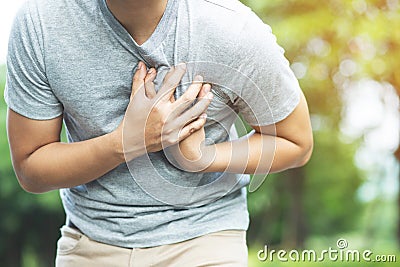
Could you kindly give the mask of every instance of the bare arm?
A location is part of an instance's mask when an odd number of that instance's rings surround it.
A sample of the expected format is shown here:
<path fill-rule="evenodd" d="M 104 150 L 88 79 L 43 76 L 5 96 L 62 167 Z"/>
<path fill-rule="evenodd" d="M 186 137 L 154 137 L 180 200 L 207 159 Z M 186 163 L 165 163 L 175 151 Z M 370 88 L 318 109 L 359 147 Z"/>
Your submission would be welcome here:
<path fill-rule="evenodd" d="M 135 74 L 132 85 L 132 96 L 123 121 L 115 131 L 105 135 L 85 141 L 68 144 L 60 143 L 60 133 L 62 125 L 62 117 L 44 121 L 33 120 L 22 116 L 11 110 L 8 111 L 7 127 L 13 165 L 20 184 L 27 192 L 40 193 L 56 189 L 73 187 L 95 180 L 124 162 L 126 158 L 130 160 L 146 153 L 158 151 L 165 147 L 175 144 L 188 136 L 193 132 L 204 126 L 205 119 L 200 116 L 208 106 L 210 100 L 205 99 L 200 101 L 193 107 L 183 113 L 173 113 L 177 108 L 185 110 L 188 106 L 177 101 L 169 100 L 185 71 L 185 67 L 177 67 L 168 73 L 158 94 L 147 92 L 143 86 L 145 82 L 151 86 L 156 75 L 155 70 L 149 75 L 144 64 L 140 62 L 140 68 Z M 201 86 L 192 86 L 187 90 L 187 94 L 196 96 L 201 91 Z M 186 126 L 188 117 L 195 119 Z M 148 93 L 152 94 L 150 99 Z M 187 97 L 186 92 L 183 96 Z"/>
<path fill-rule="evenodd" d="M 60 142 L 60 134 L 62 123 L 62 116 L 52 120 L 41 121 L 31 120 L 20 115 L 9 109 L 8 114 L 8 134 L 14 168 L 19 181 L 21 185 L 25 190 L 36 193 L 40 193 L 60 188 L 71 187 L 91 181 L 101 176 L 117 166 L 121 163 L 112 134 L 105 135 L 100 137 L 81 142 L 66 144 Z"/>
<path fill-rule="evenodd" d="M 179 145 L 181 153 L 176 156 L 178 163 L 186 170 L 195 172 L 199 171 L 206 172 L 223 172 L 257 174 L 264 174 L 270 172 L 278 172 L 283 170 L 302 166 L 308 161 L 312 153 L 313 141 L 312 132 L 307 104 L 304 96 L 302 94 L 300 102 L 293 112 L 285 119 L 275 125 L 265 126 L 252 126 L 256 130 L 237 140 L 230 142 L 225 142 L 210 146 L 205 146 L 201 143 L 204 141 L 204 130 L 201 130 L 181 142 Z"/>

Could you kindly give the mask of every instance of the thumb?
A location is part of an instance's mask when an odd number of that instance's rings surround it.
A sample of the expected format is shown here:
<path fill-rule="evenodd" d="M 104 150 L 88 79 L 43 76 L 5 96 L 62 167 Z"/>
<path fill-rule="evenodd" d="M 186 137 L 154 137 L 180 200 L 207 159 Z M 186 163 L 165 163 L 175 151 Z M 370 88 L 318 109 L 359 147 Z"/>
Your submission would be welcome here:
<path fill-rule="evenodd" d="M 144 94 L 144 81 L 147 73 L 147 69 L 145 64 L 144 63 L 140 61 L 138 64 L 137 70 L 136 71 L 133 77 L 132 84 L 132 89 L 131 98 L 133 98 L 136 93 L 140 93 Z"/>

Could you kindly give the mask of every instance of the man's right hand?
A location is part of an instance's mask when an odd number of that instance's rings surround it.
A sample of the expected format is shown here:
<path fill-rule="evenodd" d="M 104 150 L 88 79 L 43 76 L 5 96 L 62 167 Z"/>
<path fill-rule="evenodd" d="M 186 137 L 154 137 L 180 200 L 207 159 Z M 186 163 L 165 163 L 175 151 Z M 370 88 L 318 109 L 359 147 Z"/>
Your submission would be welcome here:
<path fill-rule="evenodd" d="M 197 77 L 198 82 L 192 84 L 182 97 L 176 100 L 172 96 L 186 69 L 182 66 L 173 68 L 167 75 L 160 90 L 156 93 L 153 82 L 156 75 L 154 68 L 152 73 L 148 74 L 144 64 L 140 62 L 141 66 L 134 76 L 132 87 L 132 95 L 123 121 L 116 130 L 110 133 L 87 140 L 65 144 L 60 141 L 60 136 L 62 125 L 63 116 L 48 120 L 36 120 L 27 118 L 9 109 L 7 119 L 7 129 L 13 164 L 16 174 L 21 185 L 25 190 L 34 193 L 41 193 L 60 188 L 69 188 L 90 182 L 100 177 L 116 167 L 126 160 L 130 160 L 147 152 L 154 152 L 180 141 L 204 125 L 206 119 L 199 117 L 207 108 L 211 99 L 200 99 L 193 107 L 189 108 L 200 92 L 202 97 L 209 86 L 202 86 L 201 77 Z"/>
<path fill-rule="evenodd" d="M 162 85 L 158 92 L 155 91 L 153 82 L 156 76 L 156 70 L 151 68 L 148 74 L 145 63 L 140 62 L 137 70 L 133 78 L 131 98 L 123 120 L 119 126 L 113 133 L 121 158 L 129 161 L 146 153 L 159 151 L 165 148 L 175 144 L 188 137 L 192 133 L 202 128 L 206 121 L 205 116 L 201 116 L 207 110 L 212 98 L 212 94 L 209 86 L 203 86 L 203 82 L 202 77 L 196 76 L 195 80 L 187 90 L 180 98 L 175 100 L 174 93 L 182 78 L 186 71 L 186 64 L 181 64 L 172 68 L 165 77 Z M 198 98 L 197 103 L 191 107 L 192 103 Z M 199 94 L 208 96 L 199 98 Z"/>

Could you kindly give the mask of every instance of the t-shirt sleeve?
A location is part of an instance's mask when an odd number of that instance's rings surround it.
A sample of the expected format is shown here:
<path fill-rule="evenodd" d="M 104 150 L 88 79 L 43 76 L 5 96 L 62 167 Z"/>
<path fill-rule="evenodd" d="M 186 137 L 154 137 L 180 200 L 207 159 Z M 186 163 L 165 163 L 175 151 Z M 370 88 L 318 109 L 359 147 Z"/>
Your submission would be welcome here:
<path fill-rule="evenodd" d="M 50 86 L 46 76 L 43 48 L 42 37 L 40 33 L 40 23 L 39 19 L 34 20 L 29 6 L 34 1 L 27 1 L 19 11 L 14 21 L 10 36 L 8 49 L 7 64 L 7 74 L 4 98 L 9 108 L 18 113 L 28 118 L 38 120 L 48 120 L 60 116 L 63 111 L 62 105 L 54 94 Z"/>
<path fill-rule="evenodd" d="M 273 124 L 282 120 L 292 113 L 295 108 L 299 103 L 301 90 L 298 81 L 290 67 L 288 60 L 284 57 L 284 50 L 278 45 L 270 27 L 262 22 L 254 13 L 251 13 L 245 26 L 240 34 L 238 44 L 238 52 L 240 60 L 239 67 L 246 80 L 243 87 L 239 89 L 240 93 L 235 102 L 236 109 L 240 112 L 248 124 L 261 126 Z"/>

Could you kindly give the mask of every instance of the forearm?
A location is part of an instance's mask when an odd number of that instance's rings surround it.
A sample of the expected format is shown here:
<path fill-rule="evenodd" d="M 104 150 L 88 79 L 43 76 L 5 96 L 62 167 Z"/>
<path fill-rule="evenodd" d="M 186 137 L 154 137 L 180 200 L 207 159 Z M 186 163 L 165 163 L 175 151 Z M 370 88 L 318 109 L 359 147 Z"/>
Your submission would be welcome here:
<path fill-rule="evenodd" d="M 262 134 L 253 132 L 237 140 L 221 143 L 214 145 L 206 146 L 201 149 L 201 156 L 198 158 L 189 154 L 185 155 L 179 153 L 177 158 L 181 167 L 189 171 L 198 172 L 224 172 L 235 173 L 258 174 L 264 174 L 272 172 L 278 172 L 286 169 L 298 167 L 304 165 L 311 154 L 311 147 L 306 147 L 276 136 Z"/>
<path fill-rule="evenodd" d="M 213 145 L 204 146 L 205 134 L 204 129 L 193 135 L 179 144 L 179 151 L 177 147 L 172 147 L 173 154 L 178 163 L 183 169 L 193 172 L 222 172 L 256 174 L 264 174 L 302 166 L 308 161 L 311 156 L 313 145 L 313 140 L 312 131 L 307 104 L 304 95 L 302 95 L 299 103 L 292 113 L 283 120 L 271 125 L 260 126 L 252 125 L 254 131 L 239 139 L 229 142 L 225 142 Z"/>
<path fill-rule="evenodd" d="M 296 144 L 282 138 L 258 133 L 252 133 L 242 138 L 230 142 L 226 142 L 214 145 L 214 159 L 211 164 L 203 171 L 208 172 L 225 172 L 234 173 L 263 174 L 277 172 L 300 166 L 306 160 L 308 151 Z"/>
<path fill-rule="evenodd" d="M 20 181 L 23 187 L 28 191 L 36 193 L 41 193 L 61 188 L 68 188 L 87 183 L 100 177 L 116 167 L 124 161 L 112 135 L 113 133 L 92 139 L 80 142 L 66 144 L 58 142 L 48 144 L 36 150 L 22 161 L 17 172 Z"/>

